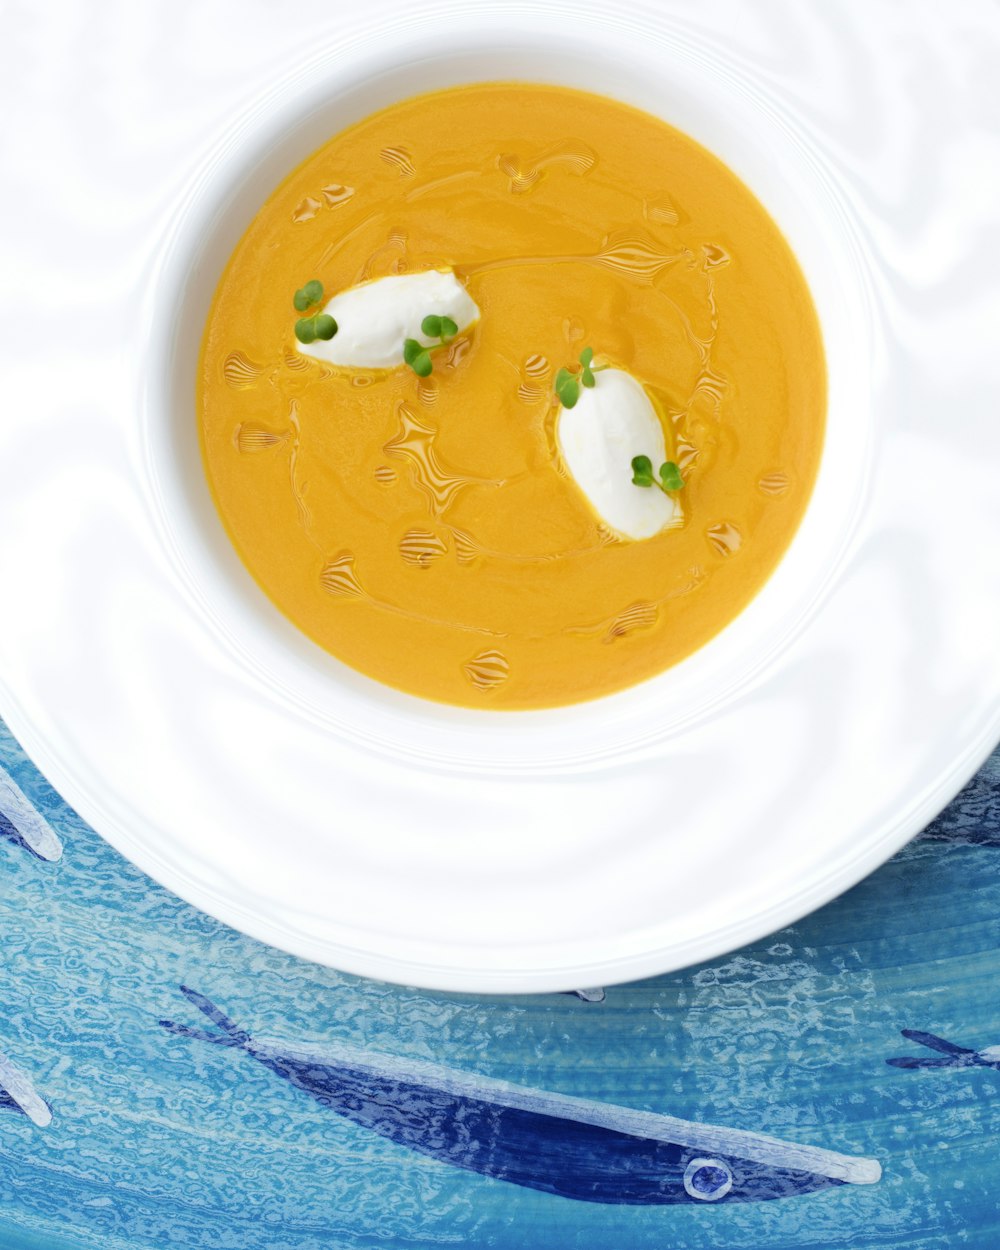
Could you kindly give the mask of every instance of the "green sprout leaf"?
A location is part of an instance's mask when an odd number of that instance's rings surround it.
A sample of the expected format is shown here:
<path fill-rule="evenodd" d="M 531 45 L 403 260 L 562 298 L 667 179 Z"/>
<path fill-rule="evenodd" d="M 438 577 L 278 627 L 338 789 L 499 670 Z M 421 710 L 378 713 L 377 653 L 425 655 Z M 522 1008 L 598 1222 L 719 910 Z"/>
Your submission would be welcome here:
<path fill-rule="evenodd" d="M 594 387 L 596 382 L 594 375 L 595 371 L 591 367 L 594 355 L 593 349 L 588 346 L 582 350 L 578 358 L 581 366 L 582 366 L 581 379 L 583 386 L 590 388 Z"/>
<path fill-rule="evenodd" d="M 669 461 L 660 466 L 659 474 L 663 489 L 667 491 L 677 491 L 683 488 L 684 481 L 679 468 L 675 462 Z"/>
<path fill-rule="evenodd" d="M 332 339 L 337 332 L 338 327 L 334 318 L 327 314 L 317 314 L 311 317 L 301 318 L 296 322 L 294 330 L 297 339 L 304 344 L 312 343 L 316 339 L 327 340 Z"/>
<path fill-rule="evenodd" d="M 557 373 L 555 380 L 555 391 L 564 409 L 572 409 L 578 401 L 580 392 L 580 381 L 578 377 L 567 369 L 561 368 Z"/>
<path fill-rule="evenodd" d="M 426 337 L 440 339 L 442 344 L 446 344 L 458 334 L 458 325 L 453 319 L 445 315 L 430 314 L 422 319 L 421 330 Z"/>
<path fill-rule="evenodd" d="M 595 372 L 603 366 L 591 368 L 594 355 L 592 347 L 586 347 L 580 353 L 578 359 L 580 367 L 579 372 L 564 367 L 558 371 L 555 381 L 555 391 L 564 408 L 572 408 L 578 401 L 582 387 L 593 388 L 596 384 Z"/>
<path fill-rule="evenodd" d="M 334 317 L 318 312 L 308 317 L 302 317 L 297 320 L 294 327 L 295 336 L 302 344 L 309 344 L 318 339 L 329 340 L 337 333 L 338 327 Z M 317 280 L 311 280 L 294 293 L 293 304 L 297 311 L 305 312 L 319 304 L 323 297 L 323 285 Z"/>
<path fill-rule="evenodd" d="M 423 318 L 421 325 L 422 333 L 426 336 L 432 338 L 440 338 L 442 334 L 442 318 L 437 315 L 428 315 Z"/>
<path fill-rule="evenodd" d="M 415 339 L 406 339 L 404 343 L 403 357 L 406 364 L 420 377 L 427 377 L 433 370 L 430 352 L 448 344 L 458 334 L 458 325 L 453 319 L 445 315 L 429 314 L 422 319 L 421 332 L 428 338 L 438 338 L 439 342 L 426 347 Z"/>
<path fill-rule="evenodd" d="M 311 280 L 296 292 L 293 298 L 293 305 L 298 312 L 305 312 L 311 307 L 319 303 L 323 296 L 323 285 L 317 280 Z"/>
<path fill-rule="evenodd" d="M 631 462 L 633 473 L 632 481 L 636 485 L 642 487 L 656 486 L 665 494 L 682 489 L 685 484 L 678 465 L 672 461 L 664 462 L 660 467 L 658 477 L 654 475 L 652 463 L 649 457 L 642 455 L 633 458 Z"/>
<path fill-rule="evenodd" d="M 403 355 L 404 361 L 413 371 L 419 377 L 423 378 L 429 376 L 434 369 L 429 351 L 417 339 L 406 339 L 404 343 Z"/>

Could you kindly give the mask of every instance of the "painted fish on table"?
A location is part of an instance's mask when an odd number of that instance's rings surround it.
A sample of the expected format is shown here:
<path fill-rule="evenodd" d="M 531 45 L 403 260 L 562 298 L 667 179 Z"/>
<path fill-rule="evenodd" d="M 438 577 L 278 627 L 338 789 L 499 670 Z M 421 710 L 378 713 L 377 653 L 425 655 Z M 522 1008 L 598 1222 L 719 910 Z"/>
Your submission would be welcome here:
<path fill-rule="evenodd" d="M 908 1040 L 913 1041 L 937 1053 L 930 1055 L 896 1057 L 885 1060 L 888 1065 L 907 1070 L 982 1067 L 1000 1071 L 1000 1046 L 991 1046 L 978 1050 L 960 1046 L 936 1035 L 918 1030 L 903 1029 L 900 1033 Z"/>
<path fill-rule="evenodd" d="M 6 771 L 0 766 L 0 835 L 23 846 L 38 858 L 52 862 L 60 860 L 63 852 L 62 843 L 49 823 L 31 802 Z"/>
<path fill-rule="evenodd" d="M 0 1109 L 11 1110 L 25 1116 L 39 1127 L 46 1127 L 52 1120 L 50 1108 L 43 1098 L 37 1093 L 31 1081 L 26 1074 L 4 1055 L 0 1052 Z"/>
<path fill-rule="evenodd" d="M 381 1054 L 345 1044 L 314 1045 L 256 1038 L 237 1026 L 212 1001 L 184 985 L 180 991 L 216 1027 L 214 1032 L 166 1020 L 160 1022 L 170 1033 L 245 1051 L 268 1069 L 337 1114 L 404 1147 L 459 1168 L 548 1193 L 596 1203 L 642 1205 L 749 1202 L 785 1198 L 845 1184 L 875 1184 L 882 1176 L 878 1161 L 781 1140 L 758 1133 L 696 1123 L 664 1115 L 537 1090 L 427 1062 Z"/>
<path fill-rule="evenodd" d="M 924 842 L 932 842 L 973 847 L 1000 848 L 1000 748 L 986 762 L 960 793 L 924 831 L 917 840 L 917 844 Z"/>

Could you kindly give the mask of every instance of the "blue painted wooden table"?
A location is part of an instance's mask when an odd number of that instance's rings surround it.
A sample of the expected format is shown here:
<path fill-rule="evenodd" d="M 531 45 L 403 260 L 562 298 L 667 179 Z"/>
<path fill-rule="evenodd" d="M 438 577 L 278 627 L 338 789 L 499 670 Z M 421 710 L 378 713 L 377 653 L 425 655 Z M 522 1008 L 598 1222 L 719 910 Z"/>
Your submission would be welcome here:
<path fill-rule="evenodd" d="M 479 1000 L 366 982 L 295 960 L 195 912 L 130 866 L 59 799 L 0 724 L 0 854 L 3 858 L 0 1042 L 0 1248 L 154 1250 L 167 1246 L 273 1250 L 455 1246 L 774 1250 L 888 1247 L 995 1249 L 1000 1243 L 995 1151 L 1000 1112 L 1000 750 L 923 836 L 856 889 L 794 927 L 721 960 L 638 984 L 564 995 Z"/>

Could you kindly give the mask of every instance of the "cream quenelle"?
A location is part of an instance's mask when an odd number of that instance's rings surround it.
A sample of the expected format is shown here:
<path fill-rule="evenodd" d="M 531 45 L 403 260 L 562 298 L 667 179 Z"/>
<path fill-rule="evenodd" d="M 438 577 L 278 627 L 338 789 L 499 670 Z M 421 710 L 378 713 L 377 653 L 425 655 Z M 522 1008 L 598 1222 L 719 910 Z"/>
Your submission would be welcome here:
<path fill-rule="evenodd" d="M 327 302 L 321 312 L 334 318 L 338 328 L 332 338 L 296 344 L 300 352 L 338 366 L 389 369 L 404 365 L 403 351 L 405 339 L 414 339 L 427 347 L 437 341 L 422 334 L 421 323 L 428 314 L 452 318 L 460 332 L 479 319 L 479 309 L 451 270 L 430 270 L 410 274 L 394 275 L 363 283 L 339 292 Z"/>
<path fill-rule="evenodd" d="M 625 370 L 607 368 L 594 370 L 594 386 L 580 388 L 578 399 L 572 408 L 561 407 L 557 417 L 556 434 L 560 453 L 575 483 L 604 522 L 619 535 L 634 540 L 646 539 L 683 520 L 679 501 L 655 488 L 638 488 L 633 482 L 632 459 L 645 455 L 656 468 L 668 459 L 662 424 L 643 385 Z"/>

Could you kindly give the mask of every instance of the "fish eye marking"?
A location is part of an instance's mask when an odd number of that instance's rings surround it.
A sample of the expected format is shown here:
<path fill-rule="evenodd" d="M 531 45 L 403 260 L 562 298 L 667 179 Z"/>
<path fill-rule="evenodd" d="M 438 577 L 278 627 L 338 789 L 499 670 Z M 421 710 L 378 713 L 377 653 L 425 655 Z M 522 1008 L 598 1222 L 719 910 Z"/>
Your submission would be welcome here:
<path fill-rule="evenodd" d="M 727 1164 L 719 1159 L 699 1157 L 691 1160 L 683 1173 L 683 1185 L 688 1196 L 697 1201 L 714 1202 L 724 1198 L 733 1187 L 733 1175 Z"/>

